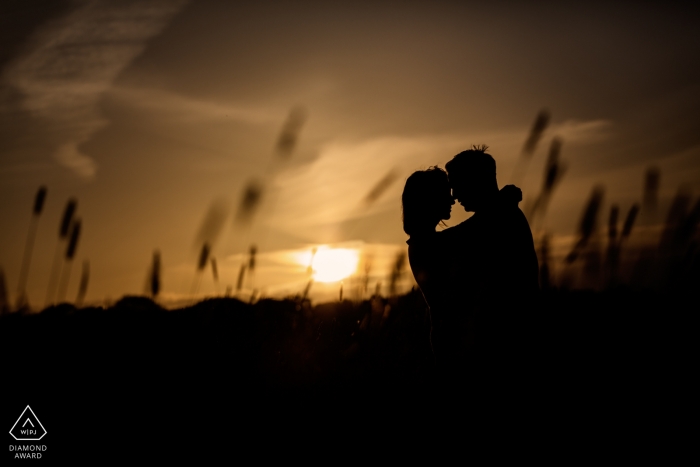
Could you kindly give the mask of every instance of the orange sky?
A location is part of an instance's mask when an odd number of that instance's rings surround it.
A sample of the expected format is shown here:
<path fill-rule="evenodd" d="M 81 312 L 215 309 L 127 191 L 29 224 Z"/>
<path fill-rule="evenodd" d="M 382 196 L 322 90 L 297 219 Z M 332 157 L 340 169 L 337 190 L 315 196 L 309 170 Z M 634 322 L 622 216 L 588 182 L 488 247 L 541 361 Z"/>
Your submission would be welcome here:
<path fill-rule="evenodd" d="M 404 180 L 414 170 L 445 162 L 470 144 L 488 144 L 498 164 L 499 183 L 506 184 L 537 112 L 547 107 L 553 118 L 521 184 L 526 201 L 536 195 L 549 142 L 556 135 L 563 139 L 562 156 L 569 168 L 552 201 L 544 227 L 565 242 L 574 232 L 583 206 L 596 182 L 606 186 L 605 207 L 618 202 L 623 212 L 641 198 L 643 170 L 652 163 L 661 168 L 661 212 L 680 186 L 686 185 L 695 198 L 700 192 L 700 135 L 697 130 L 700 95 L 700 34 L 697 30 L 697 8 L 654 5 L 589 3 L 584 7 L 546 1 L 528 7 L 512 2 L 370 2 L 328 6 L 325 2 L 257 3 L 164 0 L 148 2 L 92 1 L 62 2 L 29 0 L 3 2 L 1 10 L 0 85 L 0 265 L 14 297 L 34 193 L 42 183 L 48 187 L 47 203 L 40 221 L 28 286 L 32 304 L 43 302 L 63 206 L 74 195 L 84 227 L 68 297 L 75 296 L 81 261 L 90 260 L 91 280 L 87 301 L 142 292 L 153 249 L 162 251 L 164 295 L 175 297 L 190 292 L 198 250 L 195 240 L 206 213 L 215 200 L 230 213 L 211 250 L 219 262 L 222 286 L 235 283 L 243 252 L 252 240 L 259 244 L 263 256 L 255 279 L 272 293 L 292 292 L 307 280 L 303 268 L 286 265 L 282 251 L 308 249 L 319 243 L 365 245 L 387 266 L 406 243 L 400 220 L 400 194 Z M 264 180 L 269 191 L 249 233 L 231 222 L 246 182 L 253 178 Z M 274 145 L 291 108 L 301 104 L 309 114 L 294 153 L 285 164 L 274 158 Z M 371 207 L 361 203 L 376 182 L 392 170 L 397 179 Z M 214 284 L 204 279 L 199 293 L 214 293 Z M 452 224 L 466 217 L 456 204 Z"/>

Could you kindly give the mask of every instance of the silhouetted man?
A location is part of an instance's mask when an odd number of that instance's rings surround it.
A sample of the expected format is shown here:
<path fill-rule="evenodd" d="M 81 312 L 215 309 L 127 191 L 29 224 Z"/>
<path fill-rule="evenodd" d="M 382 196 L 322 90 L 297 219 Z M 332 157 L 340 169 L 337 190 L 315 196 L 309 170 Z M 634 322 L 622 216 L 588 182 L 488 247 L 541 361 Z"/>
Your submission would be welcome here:
<path fill-rule="evenodd" d="M 481 295 L 498 294 L 487 298 L 497 300 L 534 292 L 538 290 L 538 263 L 531 231 L 526 218 L 517 205 L 511 202 L 504 202 L 504 197 L 500 195 L 496 175 L 496 163 L 492 156 L 485 152 L 488 147 L 482 146 L 464 151 L 456 155 L 446 166 L 453 196 L 467 212 L 474 212 L 473 217 L 454 227 L 453 235 L 457 243 L 456 250 L 461 257 L 464 279 L 473 279 Z M 499 295 L 508 293 L 508 297 L 503 297 Z"/>
<path fill-rule="evenodd" d="M 538 278 L 538 263 L 531 231 L 527 220 L 519 207 L 499 191 L 496 175 L 496 163 L 492 156 L 486 153 L 487 147 L 483 146 L 464 151 L 456 155 L 446 166 L 453 196 L 467 212 L 475 212 L 472 217 L 451 229 L 450 243 L 457 265 L 454 279 L 458 293 L 462 298 L 453 302 L 458 311 L 472 316 L 476 344 L 478 348 L 509 352 L 513 350 L 516 335 L 520 340 L 521 322 L 539 287 Z"/>

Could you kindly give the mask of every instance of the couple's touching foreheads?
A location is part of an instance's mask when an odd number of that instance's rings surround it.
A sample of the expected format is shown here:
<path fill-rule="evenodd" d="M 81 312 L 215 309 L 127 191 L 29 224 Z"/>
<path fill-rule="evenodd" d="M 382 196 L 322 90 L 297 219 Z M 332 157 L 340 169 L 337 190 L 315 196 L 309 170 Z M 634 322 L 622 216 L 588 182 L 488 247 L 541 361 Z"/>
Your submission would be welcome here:
<path fill-rule="evenodd" d="M 499 189 L 496 173 L 496 163 L 486 146 L 475 146 L 454 156 L 445 166 L 445 170 L 435 167 L 415 172 L 408 177 L 402 194 L 403 228 L 408 237 L 408 256 L 411 269 L 428 305 L 432 324 L 431 340 L 438 365 L 450 370 L 478 355 L 512 352 L 516 341 L 518 315 L 524 315 L 538 290 L 538 262 L 529 225 L 518 205 L 522 198 L 522 191 L 511 184 Z M 460 224 L 437 231 L 438 226 L 450 218 L 455 201 L 473 215 Z"/>

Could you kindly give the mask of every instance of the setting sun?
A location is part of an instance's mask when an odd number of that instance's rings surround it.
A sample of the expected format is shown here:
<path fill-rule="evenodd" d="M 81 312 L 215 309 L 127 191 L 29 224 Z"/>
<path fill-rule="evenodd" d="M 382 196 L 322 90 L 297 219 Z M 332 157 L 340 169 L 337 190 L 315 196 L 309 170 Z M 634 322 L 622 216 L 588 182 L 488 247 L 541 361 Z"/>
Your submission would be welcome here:
<path fill-rule="evenodd" d="M 313 278 L 315 281 L 327 283 L 340 281 L 348 277 L 356 271 L 359 260 L 358 250 L 353 249 L 320 247 L 313 256 L 310 252 L 302 256 L 300 263 L 307 265 L 310 263 L 313 274 Z"/>

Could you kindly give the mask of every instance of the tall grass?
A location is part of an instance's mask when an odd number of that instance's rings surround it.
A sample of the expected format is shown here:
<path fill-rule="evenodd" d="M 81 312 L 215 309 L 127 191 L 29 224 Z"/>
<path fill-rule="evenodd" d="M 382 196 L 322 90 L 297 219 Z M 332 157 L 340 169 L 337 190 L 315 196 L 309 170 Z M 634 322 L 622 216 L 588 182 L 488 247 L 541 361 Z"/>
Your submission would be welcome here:
<path fill-rule="evenodd" d="M 158 296 L 162 286 L 161 271 L 161 258 L 159 250 L 155 250 L 153 254 L 151 270 L 149 276 L 149 288 L 151 297 L 154 299 Z"/>
<path fill-rule="evenodd" d="M 302 294 L 301 298 L 301 302 L 303 302 L 307 300 L 309 296 L 310 291 L 313 284 L 313 279 L 310 279 L 307 283 Z"/>
<path fill-rule="evenodd" d="M 559 138 L 554 138 L 552 141 L 546 164 L 545 165 L 542 186 L 540 192 L 531 207 L 526 213 L 528 219 L 532 222 L 538 214 L 540 219 L 544 218 L 551 196 L 553 195 L 555 187 L 558 185 L 566 171 L 566 165 L 560 161 L 560 154 L 563 141 Z"/>
<path fill-rule="evenodd" d="M 594 187 L 584 210 L 578 229 L 578 239 L 570 252 L 566 257 L 566 261 L 570 263 L 574 262 L 583 251 L 596 232 L 599 212 L 603 201 L 604 193 L 604 188 L 599 185 Z"/>
<path fill-rule="evenodd" d="M 255 286 L 255 278 L 256 262 L 257 246 L 253 244 L 249 248 L 249 252 L 247 268 L 247 274 L 249 286 L 252 290 Z"/>
<path fill-rule="evenodd" d="M 46 186 L 41 186 L 37 192 L 35 197 L 29 229 L 27 236 L 19 277 L 17 293 L 17 310 L 28 306 L 28 300 L 26 290 L 26 286 L 36 234 L 39 218 L 42 212 L 46 197 L 47 191 Z"/>
<path fill-rule="evenodd" d="M 202 274 L 208 262 L 209 257 L 210 253 L 210 245 L 205 242 L 202 246 L 196 268 L 190 295 L 195 296 L 197 293 L 200 285 Z"/>
<path fill-rule="evenodd" d="M 530 132 L 522 148 L 522 155 L 528 158 L 532 156 L 540 140 L 550 121 L 550 112 L 546 109 L 542 109 L 537 115 Z"/>
<path fill-rule="evenodd" d="M 655 166 L 651 166 L 646 170 L 645 174 L 642 205 L 645 210 L 655 210 L 658 204 L 658 194 L 659 190 L 661 173 L 659 168 Z"/>
<path fill-rule="evenodd" d="M 537 115 L 532 127 L 521 151 L 520 157 L 516 161 L 511 178 L 511 183 L 518 184 L 524 177 L 528 166 L 537 146 L 549 124 L 550 118 L 550 112 L 546 109 L 542 109 Z"/>
<path fill-rule="evenodd" d="M 82 306 L 84 300 L 87 292 L 89 280 L 89 275 L 90 269 L 88 260 L 83 261 L 83 265 L 79 287 L 78 293 L 76 298 L 75 305 L 78 307 Z"/>
<path fill-rule="evenodd" d="M 302 129 L 308 117 L 308 111 L 304 106 L 296 105 L 290 111 L 284 123 L 274 148 L 274 156 L 270 159 L 267 167 L 262 176 L 249 179 L 243 189 L 237 211 L 234 217 L 234 225 L 246 230 L 245 244 L 250 243 L 250 237 L 254 219 L 262 205 L 263 197 L 266 197 L 270 215 L 275 209 L 277 191 L 271 189 L 271 180 L 275 173 L 285 167 L 287 162 L 295 151 L 298 145 Z M 264 248 L 270 229 L 264 229 L 255 240 L 260 248 Z M 250 273 L 254 273 L 249 264 L 248 268 Z"/>
<path fill-rule="evenodd" d="M 250 223 L 261 202 L 264 191 L 264 186 L 260 181 L 253 179 L 248 182 L 243 191 L 238 210 L 234 219 L 237 224 L 246 224 Z"/>
<path fill-rule="evenodd" d="M 281 132 L 276 144 L 276 153 L 280 158 L 285 159 L 289 158 L 295 149 L 303 126 L 308 117 L 308 113 L 303 106 L 294 106 L 291 110 L 284 124 Z"/>
<path fill-rule="evenodd" d="M 52 304 L 55 296 L 60 274 L 63 264 L 63 259 L 62 250 L 67 239 L 72 225 L 74 216 L 77 208 L 77 200 L 71 197 L 68 201 L 64 210 L 59 227 L 59 233 L 50 275 L 45 302 L 45 307 Z"/>
<path fill-rule="evenodd" d="M 683 247 L 683 227 L 688 217 L 691 200 L 690 192 L 684 187 L 680 187 L 674 197 L 668 212 L 664 228 L 659 245 L 659 253 L 665 256 L 677 253 L 679 249 Z"/>
<path fill-rule="evenodd" d="M 386 191 L 394 182 L 398 180 L 399 173 L 397 169 L 393 168 L 382 177 L 371 189 L 364 198 L 362 202 L 365 207 L 368 207 L 375 203 Z"/>
<path fill-rule="evenodd" d="M 640 208 L 639 204 L 634 203 L 629 210 L 624 222 L 620 240 L 622 241 L 627 239 L 631 234 L 634 225 L 638 215 Z"/>
<path fill-rule="evenodd" d="M 618 238 L 618 226 L 619 206 L 614 204 L 611 207 L 608 223 L 608 241 L 606 257 L 606 267 L 607 281 L 610 285 L 614 285 L 616 282 L 620 256 L 620 252 Z"/>
<path fill-rule="evenodd" d="M 219 289 L 219 279 L 218 268 L 216 259 L 212 256 L 210 259 L 211 266 L 212 270 L 212 276 L 215 286 L 217 296 L 220 292 Z"/>
<path fill-rule="evenodd" d="M 236 292 L 238 295 L 241 291 L 243 287 L 245 276 L 246 268 L 246 264 L 241 264 L 239 271 L 239 272 L 236 285 Z"/>
<path fill-rule="evenodd" d="M 313 263 L 315 256 L 317 252 L 317 248 L 314 247 L 313 249 L 312 247 L 310 259 L 306 270 L 306 273 L 308 277 L 312 277 L 313 275 Z"/>
<path fill-rule="evenodd" d="M 390 281 L 389 292 L 390 297 L 396 297 L 398 289 L 398 284 L 403 275 L 406 263 L 407 256 L 405 251 L 402 250 L 397 253 L 393 266 L 390 277 Z"/>
<path fill-rule="evenodd" d="M 77 248 L 81 232 L 81 219 L 76 219 L 72 224 L 69 242 L 66 251 L 64 265 L 59 286 L 58 297 L 58 301 L 61 302 L 65 300 L 67 290 L 70 279 L 73 261 Z"/>

